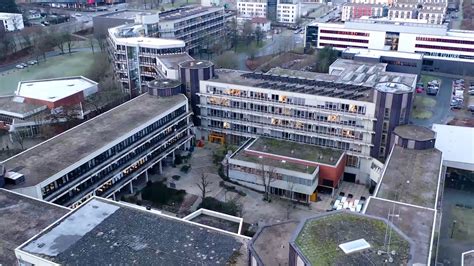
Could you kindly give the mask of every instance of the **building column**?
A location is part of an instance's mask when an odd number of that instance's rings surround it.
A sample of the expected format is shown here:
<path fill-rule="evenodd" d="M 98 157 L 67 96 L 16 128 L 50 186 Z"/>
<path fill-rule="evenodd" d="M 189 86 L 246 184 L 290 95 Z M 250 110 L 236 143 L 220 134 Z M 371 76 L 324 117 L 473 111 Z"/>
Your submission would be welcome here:
<path fill-rule="evenodd" d="M 129 183 L 130 187 L 130 193 L 133 194 L 133 182 L 132 181 Z"/>
<path fill-rule="evenodd" d="M 158 171 L 160 175 L 163 173 L 162 165 L 162 161 L 159 161 L 159 166 Z"/>
<path fill-rule="evenodd" d="M 149 181 L 148 170 L 147 168 L 145 171 L 145 179 L 147 183 Z"/>
<path fill-rule="evenodd" d="M 175 158 L 175 149 L 172 153 L 172 158 L 174 164 Z"/>
<path fill-rule="evenodd" d="M 113 193 L 112 196 L 113 200 L 116 201 L 115 193 Z"/>

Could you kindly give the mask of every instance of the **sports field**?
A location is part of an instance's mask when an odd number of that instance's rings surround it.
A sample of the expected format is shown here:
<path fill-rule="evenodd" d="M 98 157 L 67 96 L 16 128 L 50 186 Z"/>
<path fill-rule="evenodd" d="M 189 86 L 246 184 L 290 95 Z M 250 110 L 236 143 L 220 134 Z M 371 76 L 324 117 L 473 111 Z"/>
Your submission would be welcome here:
<path fill-rule="evenodd" d="M 76 53 L 61 55 L 49 58 L 45 61 L 40 60 L 40 64 L 23 69 L 14 69 L 0 73 L 0 95 L 9 95 L 13 94 L 19 81 L 63 77 L 70 76 L 85 75 L 94 62 L 94 54 L 91 52 L 76 52 Z"/>

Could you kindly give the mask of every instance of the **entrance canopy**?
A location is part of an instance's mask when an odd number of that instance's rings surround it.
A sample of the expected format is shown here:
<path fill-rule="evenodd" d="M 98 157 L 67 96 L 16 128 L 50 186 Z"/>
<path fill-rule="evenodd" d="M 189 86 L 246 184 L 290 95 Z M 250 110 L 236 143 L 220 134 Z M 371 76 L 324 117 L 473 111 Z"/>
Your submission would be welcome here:
<path fill-rule="evenodd" d="M 474 171 L 474 128 L 467 127 L 453 126 L 448 125 L 434 124 L 432 128 L 436 133 L 436 138 L 435 147 L 442 151 L 443 161 L 443 166 L 472 171 Z"/>

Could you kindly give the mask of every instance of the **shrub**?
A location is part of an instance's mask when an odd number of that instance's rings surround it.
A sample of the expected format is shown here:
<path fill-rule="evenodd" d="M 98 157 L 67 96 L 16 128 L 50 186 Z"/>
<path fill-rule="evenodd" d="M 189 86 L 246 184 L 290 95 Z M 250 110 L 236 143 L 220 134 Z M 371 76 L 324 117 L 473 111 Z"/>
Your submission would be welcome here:
<path fill-rule="evenodd" d="M 177 165 L 181 164 L 183 163 L 183 159 L 181 155 L 177 154 L 175 157 L 174 164 Z"/>
<path fill-rule="evenodd" d="M 210 197 L 206 197 L 199 206 L 199 208 L 203 208 L 227 214 L 237 216 L 240 211 L 240 207 L 236 202 L 232 201 L 226 202 L 222 202 L 214 198 Z"/>
<path fill-rule="evenodd" d="M 180 170 L 181 172 L 188 173 L 191 168 L 191 165 L 183 165 Z"/>
<path fill-rule="evenodd" d="M 152 202 L 156 205 L 162 205 L 166 204 L 170 202 L 175 202 L 179 203 L 182 202 L 186 193 L 184 190 L 178 190 L 169 188 L 163 183 L 159 182 L 154 183 L 150 186 L 145 187 L 142 192 L 142 198 Z"/>

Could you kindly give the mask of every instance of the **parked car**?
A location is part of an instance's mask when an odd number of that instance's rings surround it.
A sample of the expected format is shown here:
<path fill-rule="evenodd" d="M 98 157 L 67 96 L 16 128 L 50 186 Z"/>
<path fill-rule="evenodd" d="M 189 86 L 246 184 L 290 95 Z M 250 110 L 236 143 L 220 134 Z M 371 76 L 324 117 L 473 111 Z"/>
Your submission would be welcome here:
<path fill-rule="evenodd" d="M 79 17 L 83 16 L 82 15 L 81 13 L 75 13 L 74 16 Z"/>
<path fill-rule="evenodd" d="M 474 88 L 473 90 L 469 90 L 468 93 L 470 95 L 474 95 Z"/>
<path fill-rule="evenodd" d="M 28 67 L 28 64 L 26 63 L 20 63 L 20 65 L 22 65 L 24 67 Z"/>
<path fill-rule="evenodd" d="M 34 65 L 38 63 L 38 61 L 36 60 L 31 60 L 27 62 L 29 65 Z"/>
<path fill-rule="evenodd" d="M 426 91 L 427 96 L 428 95 L 432 95 L 436 96 L 437 95 L 439 91 L 439 87 L 435 86 L 429 86 Z"/>
<path fill-rule="evenodd" d="M 17 69 L 21 69 L 26 68 L 21 64 L 19 64 L 15 66 Z"/>

